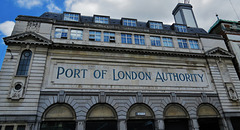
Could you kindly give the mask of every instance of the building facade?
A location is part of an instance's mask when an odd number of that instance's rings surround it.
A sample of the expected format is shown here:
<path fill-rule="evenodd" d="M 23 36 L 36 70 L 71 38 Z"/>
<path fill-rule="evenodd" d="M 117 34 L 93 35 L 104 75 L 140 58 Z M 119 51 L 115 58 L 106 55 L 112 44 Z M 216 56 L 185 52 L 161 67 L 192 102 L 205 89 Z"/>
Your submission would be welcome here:
<path fill-rule="evenodd" d="M 108 16 L 96 15 L 92 17 L 70 12 L 65 12 L 61 14 L 46 12 L 39 17 L 25 16 L 20 15 L 16 19 L 16 24 L 11 36 L 3 38 L 11 53 L 7 51 L 0 75 L 0 130 L 48 130 L 52 129 L 61 130 L 177 130 L 232 130 L 232 124 L 230 118 L 225 118 L 225 112 L 231 112 L 240 113 L 238 98 L 240 91 L 240 83 L 232 62 L 233 55 L 229 53 L 222 37 L 218 35 L 213 35 L 198 27 L 192 11 L 192 6 L 188 4 L 178 4 L 173 12 L 175 19 L 186 21 L 181 24 L 178 20 L 172 25 L 166 25 L 158 21 L 139 22 L 135 19 L 130 18 L 112 19 Z"/>

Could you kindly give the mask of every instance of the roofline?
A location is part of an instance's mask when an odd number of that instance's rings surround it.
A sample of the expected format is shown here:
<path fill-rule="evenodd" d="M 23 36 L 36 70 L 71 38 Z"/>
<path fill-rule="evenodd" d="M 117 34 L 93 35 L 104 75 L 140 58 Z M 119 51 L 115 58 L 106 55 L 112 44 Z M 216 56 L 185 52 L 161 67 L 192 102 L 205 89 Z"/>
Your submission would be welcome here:
<path fill-rule="evenodd" d="M 208 31 L 208 33 L 211 33 L 212 30 L 221 23 L 236 23 L 240 24 L 240 21 L 235 21 L 222 19 L 218 19 L 210 28 Z"/>

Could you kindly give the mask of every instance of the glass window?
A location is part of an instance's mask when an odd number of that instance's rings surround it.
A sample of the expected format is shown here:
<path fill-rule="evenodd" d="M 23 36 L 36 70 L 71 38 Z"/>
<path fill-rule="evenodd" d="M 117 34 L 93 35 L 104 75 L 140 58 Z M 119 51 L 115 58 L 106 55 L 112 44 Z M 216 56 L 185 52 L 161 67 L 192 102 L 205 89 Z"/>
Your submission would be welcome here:
<path fill-rule="evenodd" d="M 190 48 L 193 49 L 200 49 L 198 43 L 198 41 L 196 40 L 189 40 Z"/>
<path fill-rule="evenodd" d="M 101 32 L 99 31 L 89 31 L 89 40 L 92 41 L 101 41 Z"/>
<path fill-rule="evenodd" d="M 132 35 L 130 34 L 121 34 L 121 37 L 122 43 L 132 44 Z"/>
<path fill-rule="evenodd" d="M 55 31 L 55 38 L 58 38 L 67 39 L 68 31 L 68 29 L 56 28 Z"/>
<path fill-rule="evenodd" d="M 150 28 L 153 29 L 163 29 L 163 27 L 162 23 L 154 22 L 149 22 Z"/>
<path fill-rule="evenodd" d="M 13 130 L 14 126 L 12 125 L 11 126 L 7 126 L 6 125 L 5 130 Z"/>
<path fill-rule="evenodd" d="M 25 125 L 18 125 L 17 130 L 25 130 Z"/>
<path fill-rule="evenodd" d="M 95 23 L 109 24 L 109 18 L 107 17 L 97 16 L 93 17 L 95 18 Z"/>
<path fill-rule="evenodd" d="M 143 35 L 134 35 L 135 43 L 135 44 L 140 45 L 145 45 L 145 40 Z"/>
<path fill-rule="evenodd" d="M 168 38 L 164 37 L 163 40 L 163 46 L 169 47 L 173 47 L 173 42 L 172 38 Z"/>
<path fill-rule="evenodd" d="M 82 40 L 83 36 L 83 31 L 81 30 L 76 30 L 72 29 L 70 35 L 70 39 Z"/>
<path fill-rule="evenodd" d="M 152 36 L 150 37 L 151 43 L 151 45 L 154 46 L 161 46 L 161 42 L 160 37 L 156 37 Z"/>
<path fill-rule="evenodd" d="M 64 13 L 64 20 L 69 21 L 74 21 L 78 22 L 79 20 L 79 14 L 69 13 Z"/>
<path fill-rule="evenodd" d="M 187 27 L 183 25 L 175 25 L 176 31 L 181 32 L 187 32 Z"/>
<path fill-rule="evenodd" d="M 115 33 L 108 32 L 104 32 L 104 42 L 115 42 Z"/>
<path fill-rule="evenodd" d="M 27 50 L 22 52 L 18 67 L 17 72 L 16 76 L 17 75 L 26 75 L 24 76 L 28 75 L 28 72 L 30 64 L 32 53 L 30 50 Z"/>
<path fill-rule="evenodd" d="M 188 48 L 187 41 L 186 39 L 178 39 L 178 42 L 179 48 Z"/>
<path fill-rule="evenodd" d="M 126 26 L 131 26 L 136 27 L 137 25 L 137 24 L 136 20 L 124 19 L 123 20 L 123 25 Z"/>

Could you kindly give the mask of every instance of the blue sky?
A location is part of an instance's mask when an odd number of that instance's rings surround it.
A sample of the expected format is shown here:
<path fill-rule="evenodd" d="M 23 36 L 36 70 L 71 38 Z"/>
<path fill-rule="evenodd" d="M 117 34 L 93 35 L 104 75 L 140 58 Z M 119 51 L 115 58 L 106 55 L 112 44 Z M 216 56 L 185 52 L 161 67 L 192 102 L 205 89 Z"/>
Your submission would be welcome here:
<path fill-rule="evenodd" d="M 170 24 L 174 23 L 174 19 L 172 15 L 172 11 L 178 2 L 182 2 L 185 0 L 1 0 L 0 9 L 0 43 L 4 43 L 3 42 L 2 38 L 10 35 L 12 30 L 15 23 L 15 19 L 18 15 L 22 15 L 39 16 L 43 13 L 48 11 L 51 12 L 61 12 L 65 11 L 76 12 L 83 14 L 81 15 L 93 16 L 94 14 L 105 15 L 109 16 L 113 18 L 121 19 L 121 17 L 134 18 L 139 19 L 137 20 L 145 22 L 149 20 L 161 21 L 165 24 Z M 240 21 L 240 0 L 190 0 L 190 2 L 193 6 L 193 10 L 195 14 L 199 27 L 203 28 L 207 31 L 214 23 L 217 20 L 215 15 L 218 14 L 221 19 L 225 19 L 237 21 Z"/>

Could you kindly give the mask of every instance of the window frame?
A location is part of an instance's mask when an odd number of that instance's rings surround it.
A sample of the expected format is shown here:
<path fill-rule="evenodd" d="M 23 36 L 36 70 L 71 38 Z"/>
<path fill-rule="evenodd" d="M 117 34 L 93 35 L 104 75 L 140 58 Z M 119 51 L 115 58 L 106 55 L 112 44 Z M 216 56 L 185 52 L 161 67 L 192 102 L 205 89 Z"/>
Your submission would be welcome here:
<path fill-rule="evenodd" d="M 178 45 L 178 47 L 182 49 L 189 49 L 188 42 L 188 40 L 187 39 L 179 38 L 177 39 Z M 185 42 L 182 41 L 185 40 Z M 184 45 L 185 43 L 185 47 Z M 180 42 L 180 40 L 181 40 L 181 41 Z M 180 46 L 180 44 L 181 44 L 181 45 Z M 182 47 L 181 48 L 181 46 L 182 46 Z"/>
<path fill-rule="evenodd" d="M 174 28 L 176 32 L 184 33 L 188 33 L 187 26 L 182 24 L 174 24 Z"/>
<path fill-rule="evenodd" d="M 150 36 L 151 47 L 152 46 L 158 47 L 162 46 L 161 37 L 159 36 Z M 159 45 L 157 42 L 158 40 L 155 38 L 159 38 Z M 154 45 L 153 42 L 152 41 L 154 41 Z M 154 39 L 153 40 L 153 38 L 154 38 Z"/>
<path fill-rule="evenodd" d="M 145 36 L 140 34 L 134 34 L 134 44 L 137 45 L 145 45 Z"/>
<path fill-rule="evenodd" d="M 190 49 L 200 50 L 200 48 L 199 41 L 195 39 L 190 39 L 188 40 Z M 196 41 L 196 43 L 192 43 L 191 41 Z M 195 45 L 197 45 L 197 49 L 196 46 Z"/>
<path fill-rule="evenodd" d="M 102 32 L 101 31 L 91 30 L 90 29 L 89 33 L 89 41 L 101 42 L 102 38 L 101 39 L 102 34 L 101 35 Z M 99 34 L 96 33 L 100 33 L 100 39 L 98 41 L 97 39 L 99 38 Z M 94 35 L 94 38 L 90 38 L 91 36 L 90 35 Z M 90 34 L 92 32 L 94 32 L 94 34 Z M 98 38 L 97 37 L 98 35 Z M 94 39 L 94 40 L 93 41 L 93 39 Z"/>
<path fill-rule="evenodd" d="M 109 24 L 110 22 L 110 16 L 104 16 L 98 15 L 94 15 L 94 23 L 104 24 Z M 103 22 L 106 21 L 105 19 L 104 21 L 103 19 L 106 18 L 107 20 L 107 21 L 107 23 Z M 98 20 L 99 22 L 96 21 L 98 17 L 101 18 Z M 102 19 L 103 21 L 101 21 Z"/>
<path fill-rule="evenodd" d="M 124 26 L 133 27 L 137 27 L 137 19 L 133 19 L 123 18 L 122 18 L 121 22 L 122 20 L 122 25 Z M 126 23 L 126 24 L 125 25 L 125 23 Z M 133 25 L 133 23 L 134 23 L 134 24 Z"/>
<path fill-rule="evenodd" d="M 132 38 L 132 34 L 125 33 L 121 33 L 121 43 L 126 44 L 133 44 Z M 126 42 L 123 42 L 123 38 L 124 38 Z M 125 35 L 125 37 L 122 36 Z M 130 41 L 132 42 L 127 42 Z M 129 36 L 130 36 L 130 37 L 129 38 Z"/>
<path fill-rule="evenodd" d="M 70 39 L 73 40 L 83 40 L 83 29 L 71 29 L 70 32 Z M 77 36 L 80 34 L 80 39 L 76 38 L 77 39 L 73 38 L 72 39 L 72 34 L 75 34 L 75 37 L 79 37 Z M 72 33 L 72 31 L 81 31 L 81 33 L 77 33 Z"/>
<path fill-rule="evenodd" d="M 116 36 L 115 36 L 115 32 L 107 32 L 107 31 L 105 31 L 103 32 L 103 36 L 104 38 L 103 39 L 104 39 L 104 42 L 115 43 L 116 42 Z M 106 40 L 105 38 L 108 37 L 108 40 Z M 105 35 L 105 34 L 108 34 L 108 35 Z M 114 37 L 114 40 L 113 40 L 113 37 Z M 113 34 L 113 35 L 110 34 Z M 113 36 L 114 35 L 114 36 Z"/>
<path fill-rule="evenodd" d="M 61 39 L 68 39 L 68 32 L 69 32 L 68 28 L 62 28 L 56 27 L 54 33 L 54 38 Z M 60 33 L 61 34 L 59 38 L 58 36 L 57 38 L 56 33 Z M 57 31 L 57 29 L 61 29 L 61 31 Z M 65 32 L 62 30 L 67 30 L 67 32 Z M 63 33 L 66 33 L 64 36 L 63 38 Z M 66 36 L 65 37 L 65 35 L 66 35 Z"/>
<path fill-rule="evenodd" d="M 29 70 L 31 66 L 31 64 L 33 53 L 31 50 L 27 49 L 25 51 L 24 49 L 21 53 L 18 63 L 17 71 L 16 72 L 16 76 L 28 76 L 29 74 Z M 30 52 L 30 56 L 29 54 L 28 58 L 27 60 L 25 57 L 22 57 L 26 55 L 24 53 L 26 52 Z M 25 63 L 22 63 L 23 62 Z"/>
<path fill-rule="evenodd" d="M 162 46 L 165 47 L 174 47 L 173 38 L 169 37 L 162 37 Z M 171 41 L 171 44 L 169 44 L 169 41 Z M 166 43 L 167 41 L 167 45 Z M 165 39 L 166 39 L 166 40 L 165 41 Z M 169 40 L 170 39 L 172 40 Z M 171 45 L 173 46 L 170 46 Z"/>
<path fill-rule="evenodd" d="M 65 12 L 63 14 L 63 20 L 65 21 L 78 22 L 80 21 L 80 18 L 81 14 L 79 13 Z M 74 18 L 74 16 L 67 16 L 65 15 L 74 15 L 78 16 L 77 20 L 74 20 Z M 65 17 L 70 17 L 69 19 L 68 19 Z M 70 18 L 72 17 L 73 17 L 73 18 Z"/>
<path fill-rule="evenodd" d="M 157 29 L 162 30 L 163 28 L 163 23 L 162 22 L 152 21 L 148 21 L 148 27 L 151 29 Z M 158 26 L 155 24 L 158 24 L 162 26 Z M 150 25 L 154 24 L 153 27 Z M 158 28 L 159 27 L 161 28 Z"/>

